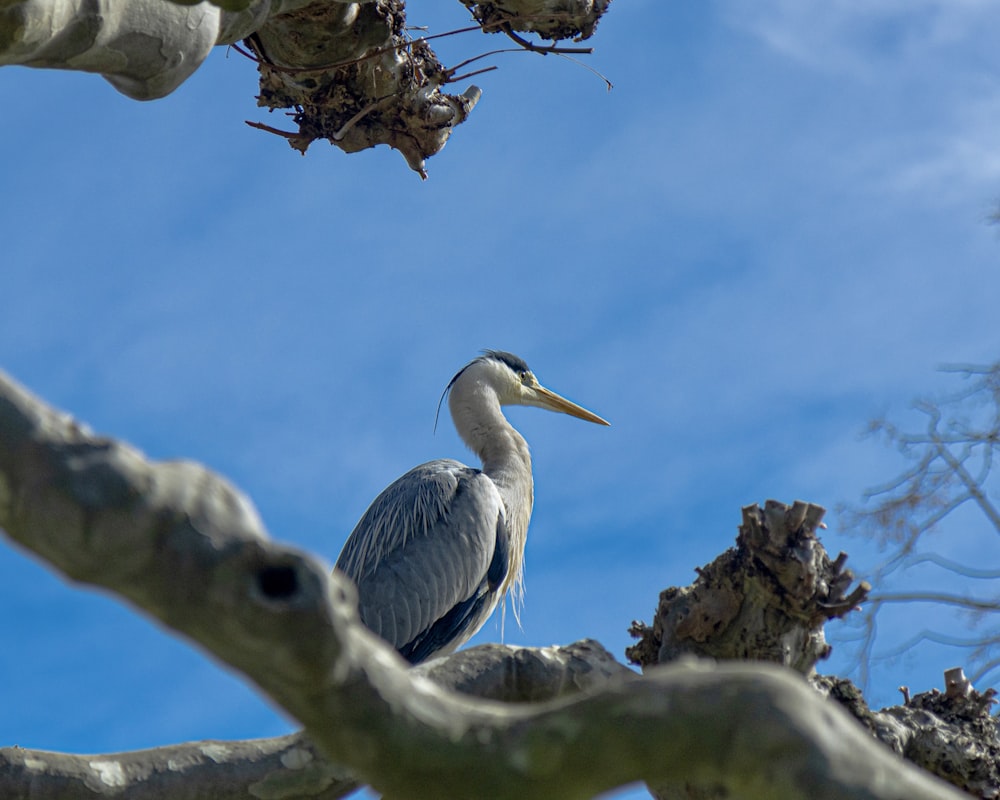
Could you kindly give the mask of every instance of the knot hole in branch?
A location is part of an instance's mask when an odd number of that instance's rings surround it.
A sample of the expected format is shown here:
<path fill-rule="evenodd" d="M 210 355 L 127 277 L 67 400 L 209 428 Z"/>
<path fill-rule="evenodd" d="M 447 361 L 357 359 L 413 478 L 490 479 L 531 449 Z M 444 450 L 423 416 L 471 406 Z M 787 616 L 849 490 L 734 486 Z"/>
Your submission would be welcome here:
<path fill-rule="evenodd" d="M 285 565 L 278 566 L 265 566 L 257 572 L 257 581 L 258 587 L 263 596 L 273 601 L 284 601 L 296 594 L 299 590 L 300 586 L 297 572 L 294 567 Z"/>

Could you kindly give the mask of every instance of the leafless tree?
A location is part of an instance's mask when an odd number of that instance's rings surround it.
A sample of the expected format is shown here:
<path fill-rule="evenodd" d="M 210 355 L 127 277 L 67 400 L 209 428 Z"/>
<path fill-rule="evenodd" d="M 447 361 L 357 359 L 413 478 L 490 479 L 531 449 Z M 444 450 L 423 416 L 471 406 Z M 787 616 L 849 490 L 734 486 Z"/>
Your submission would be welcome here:
<path fill-rule="evenodd" d="M 880 544 L 887 556 L 872 570 L 870 580 L 876 589 L 856 623 L 862 686 L 867 683 L 872 664 L 930 642 L 957 649 L 973 683 L 984 683 L 1000 666 L 1000 510 L 995 502 L 1000 485 L 994 467 L 1000 445 L 1000 362 L 989 365 L 954 365 L 943 368 L 964 383 L 958 390 L 938 399 L 919 399 L 912 408 L 923 426 L 902 427 L 884 418 L 872 421 L 869 432 L 897 450 L 909 466 L 892 479 L 867 491 L 862 505 L 842 509 L 844 532 L 872 537 Z M 931 607 L 948 607 L 957 612 L 945 627 L 931 624 L 890 648 L 878 648 L 879 619 L 887 607 L 898 604 L 925 604 Z"/>

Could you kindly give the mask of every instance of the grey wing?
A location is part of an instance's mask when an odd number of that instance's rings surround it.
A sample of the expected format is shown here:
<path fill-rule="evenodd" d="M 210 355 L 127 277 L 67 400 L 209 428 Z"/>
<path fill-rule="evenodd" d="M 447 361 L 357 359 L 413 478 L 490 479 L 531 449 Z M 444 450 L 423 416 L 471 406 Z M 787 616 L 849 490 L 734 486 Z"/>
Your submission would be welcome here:
<path fill-rule="evenodd" d="M 502 500 L 493 482 L 481 472 L 449 459 L 424 464 L 403 475 L 376 498 L 352 532 L 336 565 L 357 584 L 359 596 L 359 612 L 363 622 L 415 664 L 438 651 L 454 649 L 478 630 L 494 608 L 508 568 L 508 541 Z"/>

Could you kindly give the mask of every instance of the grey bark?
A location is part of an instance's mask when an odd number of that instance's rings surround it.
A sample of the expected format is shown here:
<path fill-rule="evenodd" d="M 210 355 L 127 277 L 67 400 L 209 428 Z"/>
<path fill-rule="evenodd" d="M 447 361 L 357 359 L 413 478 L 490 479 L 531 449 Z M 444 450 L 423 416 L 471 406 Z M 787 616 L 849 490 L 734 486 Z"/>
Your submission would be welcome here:
<path fill-rule="evenodd" d="M 981 692 L 974 689 L 959 667 L 946 671 L 944 692 L 936 688 L 911 696 L 908 687 L 901 687 L 903 703 L 874 711 L 867 706 L 860 690 L 848 680 L 827 676 L 816 676 L 813 683 L 824 693 L 847 709 L 878 739 L 908 760 L 976 797 L 992 800 L 1000 797 L 1000 723 L 991 712 L 996 691 L 992 689 Z"/>
<path fill-rule="evenodd" d="M 279 737 L 246 741 L 200 741 L 130 752 L 95 755 L 76 755 L 0 746 L 0 798 L 7 800 L 92 800 L 96 797 L 126 795 L 129 800 L 170 800 L 204 798 L 208 800 L 271 800 L 334 800 L 355 791 L 361 783 L 344 768 L 328 760 L 302 732 Z M 635 675 L 596 642 L 585 640 L 564 647 L 526 648 L 486 644 L 417 666 L 411 671 L 445 689 L 506 702 L 538 702 L 573 694 L 605 684 L 612 676 Z"/>
<path fill-rule="evenodd" d="M 791 506 L 769 500 L 762 511 L 757 505 L 745 506 L 736 546 L 698 570 L 698 578 L 690 587 L 671 587 L 663 591 L 651 625 L 634 622 L 630 633 L 640 641 L 628 650 L 629 659 L 643 667 L 667 663 L 685 655 L 718 659 L 763 660 L 785 665 L 807 676 L 830 651 L 822 630 L 825 622 L 855 610 L 871 589 L 864 581 L 848 593 L 855 576 L 845 566 L 845 553 L 831 561 L 816 534 L 826 510 L 815 504 L 797 502 Z"/>
<path fill-rule="evenodd" d="M 126 797 L 130 800 L 296 800 L 335 800 L 355 790 L 360 785 L 346 770 L 327 761 L 304 735 L 297 733 L 282 737 L 241 742 L 203 741 L 123 753 L 95 755 L 73 755 L 11 747 L 0 748 L 0 795 L 6 800 L 92 800 L 103 797 Z"/>
<path fill-rule="evenodd" d="M 853 575 L 845 567 L 846 555 L 830 560 L 816 534 L 825 510 L 812 504 L 798 503 L 789 506 L 769 500 L 764 509 L 746 506 L 735 547 L 698 570 L 698 578 L 690 587 L 664 589 L 652 624 L 633 623 L 632 632 L 639 640 L 627 653 L 646 670 L 690 655 L 722 660 L 763 660 L 785 665 L 809 677 L 822 694 L 846 708 L 877 739 L 912 762 L 979 798 L 1000 798 L 998 725 L 990 710 L 995 692 L 977 693 L 956 669 L 944 693 L 934 690 L 910 698 L 907 691 L 903 705 L 872 712 L 858 690 L 847 680 L 815 675 L 814 666 L 830 652 L 823 635 L 824 622 L 855 610 L 866 598 L 870 588 L 864 581 L 851 590 Z M 704 800 L 728 796 L 721 789 L 671 782 L 655 785 L 653 793 L 664 800 Z"/>

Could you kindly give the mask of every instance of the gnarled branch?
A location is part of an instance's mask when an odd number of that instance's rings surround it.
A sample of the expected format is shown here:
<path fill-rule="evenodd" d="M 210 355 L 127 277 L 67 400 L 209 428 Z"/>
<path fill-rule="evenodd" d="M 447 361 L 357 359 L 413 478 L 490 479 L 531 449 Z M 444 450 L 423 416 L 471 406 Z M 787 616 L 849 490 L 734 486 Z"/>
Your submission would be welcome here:
<path fill-rule="evenodd" d="M 0 5 L 0 65 L 18 65 L 99 73 L 119 91 L 136 100 L 158 99 L 172 92 L 198 68 L 215 45 L 243 42 L 259 65 L 258 106 L 286 111 L 296 126 L 294 132 L 252 121 L 250 126 L 280 135 L 303 154 L 314 140 L 325 139 L 349 154 L 385 143 L 400 152 L 414 171 L 426 178 L 425 160 L 443 149 L 454 128 L 466 120 L 482 94 L 474 85 L 459 94 L 447 94 L 441 88 L 458 80 L 454 70 L 440 64 L 426 37 L 414 38 L 407 31 L 404 0 L 352 2 L 341 0 L 213 0 L 212 4 L 172 0 L 8 0 Z M 610 1 L 508 0 L 501 4 L 486 4 L 496 12 L 503 5 L 503 30 L 535 30 L 549 39 L 590 36 Z M 556 47 L 538 47 L 520 39 L 525 49 L 540 53 L 561 51 Z M 495 23 L 481 19 L 471 30 L 496 31 Z"/>
<path fill-rule="evenodd" d="M 124 793 L 131 800 L 175 800 L 179 797 L 210 797 L 214 800 L 244 800 L 249 797 L 289 800 L 335 800 L 356 790 L 360 783 L 341 766 L 329 761 L 302 732 L 278 737 L 245 741 L 200 741 L 130 752 L 95 755 L 76 755 L 0 746 L 0 796 L 6 800 L 93 800 L 95 794 Z M 485 645 L 426 662 L 411 670 L 412 674 L 428 678 L 441 688 L 506 702 L 544 701 L 604 685 L 612 676 L 635 675 L 596 642 L 585 640 L 564 647 L 518 648 L 501 645 Z"/>

